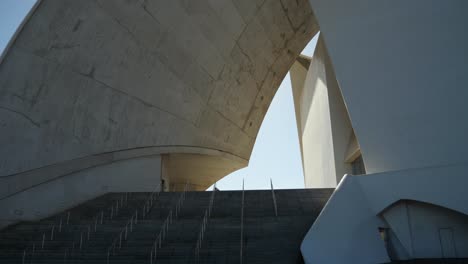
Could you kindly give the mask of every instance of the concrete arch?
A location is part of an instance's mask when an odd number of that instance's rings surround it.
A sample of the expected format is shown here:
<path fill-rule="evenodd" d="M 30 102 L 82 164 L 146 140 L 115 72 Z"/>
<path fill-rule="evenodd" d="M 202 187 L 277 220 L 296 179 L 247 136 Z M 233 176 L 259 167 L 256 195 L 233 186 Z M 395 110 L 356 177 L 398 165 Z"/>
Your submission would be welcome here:
<path fill-rule="evenodd" d="M 105 0 L 67 1 L 44 1 L 40 2 L 12 43 L 0 67 L 0 111 L 2 123 L 1 151 L 2 161 L 0 175 L 9 175 L 88 156 L 119 150 L 152 146 L 181 145 L 222 150 L 248 160 L 257 133 L 266 111 L 280 83 L 296 57 L 318 29 L 315 19 L 307 1 L 205 1 L 194 3 L 190 1 L 111 1 Z"/>
<path fill-rule="evenodd" d="M 101 0 L 65 1 L 41 0 L 35 7 L 2 56 L 0 68 L 0 179 L 4 183 L 0 194 L 3 211 L 0 220 L 7 224 L 20 220 L 44 217 L 105 191 L 123 190 L 129 186 L 137 188 L 129 191 L 146 191 L 157 186 L 158 181 L 164 180 L 171 190 L 176 190 L 190 178 L 192 189 L 203 190 L 228 173 L 247 165 L 260 125 L 278 87 L 296 58 L 319 28 L 307 0 L 263 0 L 221 1 Z M 127 185 L 119 178 L 120 185 L 89 186 L 91 191 L 85 194 L 72 191 L 73 195 L 66 195 L 70 190 L 80 186 L 85 189 L 92 181 L 92 171 L 100 182 L 113 180 L 104 175 L 128 170 L 135 168 L 142 178 L 128 177 L 128 181 L 142 181 L 137 185 Z M 42 204 L 37 193 L 48 188 L 54 193 L 53 197 L 44 197 Z M 33 198 L 35 208 L 47 208 L 35 212 L 28 203 Z"/>

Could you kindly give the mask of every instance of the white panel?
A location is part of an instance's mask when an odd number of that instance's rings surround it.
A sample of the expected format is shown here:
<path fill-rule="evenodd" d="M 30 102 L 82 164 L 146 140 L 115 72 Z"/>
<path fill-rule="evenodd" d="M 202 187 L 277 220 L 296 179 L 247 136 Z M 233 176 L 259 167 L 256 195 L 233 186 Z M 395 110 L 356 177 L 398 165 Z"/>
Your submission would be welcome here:
<path fill-rule="evenodd" d="M 468 129 L 466 99 L 468 95 L 467 54 L 468 39 L 466 31 L 468 2 L 463 0 L 442 1 L 437 0 L 389 1 L 357 0 L 309 0 L 316 15 L 336 73 L 365 160 L 368 173 L 460 163 L 468 161 Z"/>
<path fill-rule="evenodd" d="M 109 192 L 148 192 L 156 190 L 160 182 L 161 164 L 161 158 L 158 154 L 154 156 L 126 160 L 85 170 L 80 172 L 64 176 L 38 185 L 4 199 L 0 200 L 0 226 L 18 221 L 27 220 L 37 220 L 52 215 Z"/>
<path fill-rule="evenodd" d="M 384 212 L 383 216 L 396 236 L 399 241 L 403 246 L 407 254 L 410 258 L 413 257 L 413 251 L 410 222 L 406 205 L 406 203 L 402 203 L 396 206 L 395 206 Z"/>

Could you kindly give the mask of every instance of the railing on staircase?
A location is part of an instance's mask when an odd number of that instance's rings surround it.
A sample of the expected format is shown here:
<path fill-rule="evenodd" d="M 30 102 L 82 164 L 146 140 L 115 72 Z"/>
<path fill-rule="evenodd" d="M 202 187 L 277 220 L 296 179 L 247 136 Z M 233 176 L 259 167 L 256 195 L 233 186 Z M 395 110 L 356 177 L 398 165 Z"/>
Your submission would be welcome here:
<path fill-rule="evenodd" d="M 244 180 L 243 178 L 242 185 L 242 193 L 241 212 L 241 217 L 240 236 L 240 263 L 242 264 L 243 262 L 243 244 L 244 220 L 244 197 L 245 192 L 244 187 Z"/>
<path fill-rule="evenodd" d="M 134 226 L 138 224 L 139 214 L 139 209 L 137 208 L 127 221 L 125 225 L 121 229 L 112 241 L 111 245 L 107 248 L 106 259 L 107 263 L 110 263 L 110 258 L 116 254 L 116 250 L 121 250 L 123 242 L 127 241 L 129 234 L 133 232 Z M 144 219 L 150 211 L 156 198 L 160 194 L 161 190 L 161 183 L 155 190 L 149 194 L 147 199 L 143 203 L 141 207 L 141 211 L 140 218 Z"/>
<path fill-rule="evenodd" d="M 72 260 L 74 254 L 75 248 L 75 244 L 78 244 L 77 248 L 81 253 L 87 241 L 88 243 L 91 239 L 91 233 L 97 233 L 98 225 L 101 226 L 105 224 L 104 219 L 106 210 L 109 212 L 108 216 L 108 220 L 111 221 L 114 217 L 118 216 L 122 208 L 128 206 L 128 199 L 129 193 L 124 193 L 114 202 L 106 209 L 102 210 L 98 213 L 92 217 L 93 220 L 91 224 L 86 225 L 80 233 L 79 241 L 73 241 L 71 246 L 66 249 L 64 253 L 64 263 L 68 262 L 68 260 Z"/>
<path fill-rule="evenodd" d="M 170 210 L 165 220 L 161 225 L 161 226 L 160 230 L 153 243 L 153 244 L 150 249 L 150 264 L 156 263 L 158 248 L 160 249 L 162 245 L 162 244 L 167 237 L 167 235 L 169 231 L 169 225 L 174 221 L 173 216 L 177 221 L 178 215 L 179 217 L 180 210 L 185 200 L 186 192 L 188 191 L 189 183 L 188 181 L 185 185 L 183 190 L 176 204 L 175 208 Z"/>
<path fill-rule="evenodd" d="M 58 222 L 53 223 L 49 226 L 48 231 L 44 231 L 42 234 L 40 244 L 40 248 L 36 248 L 36 242 L 34 239 L 30 242 L 30 246 L 28 246 L 23 250 L 22 259 L 22 263 L 25 264 L 29 255 L 29 262 L 32 263 L 36 254 L 39 250 L 44 251 L 46 246 L 46 242 L 50 241 L 54 241 L 58 234 L 64 232 L 66 228 L 70 227 L 70 221 L 71 211 L 66 211 L 66 218 L 63 214 L 59 219 Z M 92 218 L 94 221 L 94 232 L 98 231 L 97 230 L 98 222 L 102 225 L 103 224 L 104 212 L 106 209 L 102 210 Z M 86 236 L 89 240 L 91 232 L 91 225 L 86 225 L 86 231 L 82 231 L 80 235 L 80 250 L 83 244 L 83 233 L 87 234 Z M 70 250 L 72 253 L 75 246 L 75 243 L 72 243 L 71 249 L 67 248 L 64 253 L 64 262 L 66 262 Z M 126 192 L 120 199 L 120 206 L 128 200 L 128 195 Z M 110 219 L 112 219 L 114 212 L 114 203 L 108 208 L 110 212 Z M 119 200 L 117 200 L 115 206 L 117 211 L 119 207 Z M 28 253 L 29 250 L 30 255 Z"/>
<path fill-rule="evenodd" d="M 272 180 L 270 177 L 270 182 L 272 197 L 274 208 L 276 218 L 278 215 L 277 205 L 276 198 L 273 185 Z"/>
<path fill-rule="evenodd" d="M 203 240 L 206 230 L 209 218 L 210 218 L 212 209 L 213 207 L 216 190 L 216 182 L 213 187 L 213 190 L 209 200 L 209 203 L 207 209 L 205 209 L 205 211 L 200 228 L 199 234 L 198 237 L 195 248 L 195 263 L 199 263 L 200 256 L 200 252 L 202 245 Z"/>

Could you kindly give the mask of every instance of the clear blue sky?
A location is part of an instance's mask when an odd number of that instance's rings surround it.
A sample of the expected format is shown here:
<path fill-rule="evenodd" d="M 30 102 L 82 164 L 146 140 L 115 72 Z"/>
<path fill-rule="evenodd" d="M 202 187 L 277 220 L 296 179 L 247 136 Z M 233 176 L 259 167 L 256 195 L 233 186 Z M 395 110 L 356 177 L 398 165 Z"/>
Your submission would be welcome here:
<path fill-rule="evenodd" d="M 20 23 L 37 0 L 0 0 L 0 51 L 2 51 L 7 44 L 13 34 Z"/>
<path fill-rule="evenodd" d="M 222 179 L 217 185 L 220 190 L 242 189 L 242 179 L 245 179 L 245 189 L 266 189 L 270 188 L 270 177 L 273 181 L 274 187 L 279 189 L 292 188 L 304 188 L 303 172 L 292 96 L 291 82 L 288 74 L 283 81 L 272 102 L 264 120 L 258 135 L 248 167 L 235 172 Z M 37 0 L 0 0 L 0 51 L 2 51 L 20 23 L 36 1 Z M 315 36 L 302 53 L 312 57 L 317 40 Z"/>
<path fill-rule="evenodd" d="M 250 161 L 249 166 L 245 168 L 232 173 L 221 180 L 217 184 L 218 189 L 223 190 L 236 190 L 242 188 L 242 181 L 244 178 L 245 189 L 270 189 L 270 178 L 271 178 L 275 189 L 285 189 L 304 188 L 304 183 L 302 163 L 295 115 L 290 77 L 289 72 L 281 84 L 270 106 L 260 129 L 252 154 Z M 303 51 L 302 54 L 312 57 L 319 36 L 315 36 L 310 42 Z"/>

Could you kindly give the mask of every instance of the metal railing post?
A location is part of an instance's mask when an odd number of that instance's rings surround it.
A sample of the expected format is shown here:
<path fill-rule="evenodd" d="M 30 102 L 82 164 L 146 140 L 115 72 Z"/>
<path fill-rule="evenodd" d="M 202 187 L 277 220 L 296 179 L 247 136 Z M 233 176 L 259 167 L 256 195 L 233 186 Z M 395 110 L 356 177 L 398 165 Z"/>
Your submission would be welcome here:
<path fill-rule="evenodd" d="M 244 209 L 244 180 L 243 178 L 242 185 L 242 195 L 241 212 L 241 222 L 240 239 L 240 263 L 242 264 L 243 262 L 243 227 Z"/>
<path fill-rule="evenodd" d="M 272 197 L 274 208 L 276 218 L 278 215 L 277 207 L 276 198 L 273 185 L 272 180 L 270 177 L 270 183 L 271 187 Z"/>
<path fill-rule="evenodd" d="M 51 236 L 50 240 L 52 241 L 54 237 L 55 225 L 53 225 L 51 231 Z"/>
<path fill-rule="evenodd" d="M 45 237 L 45 233 L 43 233 L 42 240 L 41 249 L 43 250 L 44 249 Z"/>

